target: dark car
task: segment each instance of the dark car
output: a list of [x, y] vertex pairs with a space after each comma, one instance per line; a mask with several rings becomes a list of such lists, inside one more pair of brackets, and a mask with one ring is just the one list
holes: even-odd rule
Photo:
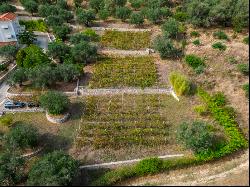
[[31, 108], [35, 107], [39, 107], [39, 104], [37, 103], [30, 102], [26, 105]]
[[21, 108], [25, 107], [25, 103], [21, 102], [17, 102], [7, 101], [4, 103], [4, 107], [8, 109]]

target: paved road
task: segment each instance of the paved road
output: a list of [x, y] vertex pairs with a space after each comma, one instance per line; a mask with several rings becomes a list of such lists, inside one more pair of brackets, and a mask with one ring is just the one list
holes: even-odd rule
[[3, 108], [3, 104], [6, 98], [7, 90], [9, 89], [9, 85], [6, 84], [6, 82], [2, 82], [4, 83], [0, 84], [0, 112]]

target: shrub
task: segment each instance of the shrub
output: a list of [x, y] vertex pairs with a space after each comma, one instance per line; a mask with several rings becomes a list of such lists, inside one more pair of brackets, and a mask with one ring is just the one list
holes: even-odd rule
[[33, 43], [36, 39], [36, 38], [33, 32], [27, 31], [26, 30], [24, 31], [18, 35], [19, 42], [22, 44], [26, 44], [29, 45], [33, 44]]
[[221, 92], [219, 92], [215, 94], [211, 97], [211, 102], [213, 102], [216, 106], [220, 106], [221, 107], [226, 105], [227, 101], [225, 95]]
[[190, 34], [191, 37], [199, 37], [200, 35], [200, 33], [196, 31], [192, 31]]
[[131, 7], [135, 9], [139, 9], [143, 4], [143, 0], [129, 0], [130, 4], [131, 2]]
[[76, 13], [78, 22], [84, 24], [86, 26], [90, 26], [93, 22], [95, 19], [95, 15], [94, 10], [90, 9], [91, 10], [86, 10], [79, 8], [81, 9], [77, 9]]
[[70, 36], [70, 42], [75, 45], [81, 42], [81, 41], [85, 41], [89, 42], [90, 41], [90, 37], [85, 34], [81, 33], [76, 33]]
[[214, 37], [218, 39], [229, 40], [228, 36], [222, 31], [216, 31], [218, 32], [214, 32], [213, 35]]
[[79, 63], [83, 63], [85, 64], [92, 61], [92, 60], [96, 59], [97, 55], [97, 50], [96, 46], [93, 45], [87, 42], [83, 41], [82, 41], [78, 44], [77, 44], [72, 48], [71, 49], [71, 53], [75, 62]]
[[243, 39], [243, 43], [248, 44], [249, 44], [249, 37], [250, 36], [246, 37]]
[[194, 111], [200, 115], [201, 116], [207, 115], [208, 111], [207, 107], [203, 105], [199, 105], [195, 107], [194, 106]]
[[32, 68], [36, 66], [36, 65], [49, 63], [50, 61], [50, 60], [47, 55], [43, 53], [42, 49], [37, 46], [32, 44], [32, 45], [29, 46], [25, 48], [19, 50], [17, 54], [16, 60], [16, 64], [20, 67], [28, 68]]
[[228, 58], [228, 62], [231, 64], [237, 64], [237, 59], [233, 56], [229, 56]]
[[8, 61], [12, 61], [15, 60], [16, 55], [18, 51], [18, 48], [15, 46], [9, 45], [4, 46], [0, 47], [0, 56], [5, 57]]
[[169, 39], [167, 39], [163, 37], [157, 37], [154, 42], [154, 49], [160, 53], [160, 57], [163, 59], [168, 58], [177, 58], [181, 56], [182, 55], [182, 51], [181, 49], [177, 49], [174, 45], [173, 42]]
[[11, 73], [8, 79], [7, 78], [7, 82], [9, 85], [13, 85], [18, 84], [20, 88], [21, 85], [22, 87], [22, 83], [27, 80], [27, 76], [24, 68], [19, 68], [17, 69]]
[[208, 124], [207, 124], [204, 122], [198, 121], [196, 121], [190, 124], [185, 122], [181, 124], [180, 125], [177, 131], [177, 137], [178, 141], [182, 142], [186, 147], [192, 150], [196, 153], [198, 153], [202, 151], [206, 151], [211, 148], [212, 148], [214, 142], [215, 136], [209, 129]]
[[56, 36], [57, 37], [62, 40], [63, 40], [63, 41], [67, 39], [67, 35], [70, 33], [71, 29], [68, 25], [64, 24], [60, 26], [53, 26], [53, 32]]
[[106, 8], [102, 8], [104, 9], [101, 9], [98, 13], [100, 19], [103, 20], [107, 20], [110, 15], [110, 13]]
[[162, 26], [161, 28], [163, 32], [163, 34], [167, 37], [173, 38], [177, 38], [178, 35], [181, 34], [180, 29], [180, 25], [181, 27], [180, 23], [173, 18], [169, 18]]
[[191, 85], [190, 81], [187, 80], [187, 78], [179, 73], [175, 72], [172, 72], [169, 77], [170, 82], [173, 88], [177, 95], [186, 95], [190, 94], [191, 90]]
[[212, 116], [218, 123], [224, 127], [224, 131], [228, 136], [228, 140], [229, 140], [226, 144], [222, 144], [218, 145], [217, 146], [216, 150], [212, 151], [212, 150], [205, 151], [198, 154], [197, 157], [200, 161], [205, 160], [210, 160], [214, 158], [219, 158], [240, 149], [240, 148], [244, 148], [247, 147], [247, 142], [242, 134], [237, 127], [237, 123], [234, 115], [233, 117], [230, 111], [223, 106], [219, 105], [218, 106], [218, 102], [214, 101], [213, 96], [211, 96], [206, 92], [200, 88], [198, 90], [198, 94], [200, 98], [204, 101], [210, 112]]
[[240, 63], [242, 64], [238, 64], [237, 67], [237, 68], [243, 75], [248, 76], [249, 74], [249, 64]]
[[189, 55], [186, 55], [185, 58], [185, 62], [195, 70], [198, 71], [200, 71], [200, 69], [203, 70], [202, 68], [205, 67], [204, 59], [202, 59], [199, 57], [193, 54]]
[[50, 91], [45, 94], [41, 95], [40, 100], [41, 106], [49, 112], [47, 113], [54, 115], [58, 115], [64, 113], [68, 108], [70, 102], [68, 98], [65, 94], [59, 92], [51, 91]]
[[201, 45], [201, 43], [199, 39], [197, 39], [192, 42], [192, 43], [197, 46]]
[[147, 158], [149, 159], [144, 159], [139, 162], [135, 167], [135, 168], [137, 175], [153, 174], [158, 172], [162, 170], [163, 161], [161, 159], [157, 158]]
[[[65, 44], [62, 42], [50, 42], [48, 45], [48, 55], [55, 59], [60, 59], [58, 60], [62, 63], [68, 54], [69, 56], [70, 54], [70, 47]], [[72, 42], [72, 38], [70, 38], [71, 43]]]
[[8, 68], [7, 64], [0, 64], [0, 73], [2, 71], [6, 71]]
[[0, 125], [7, 126], [11, 126], [13, 123], [13, 118], [9, 116], [4, 116], [0, 117]]
[[2, 3], [0, 6], [0, 14], [6, 13], [9, 12], [15, 12], [16, 11], [16, 7], [6, 3]]
[[116, 14], [115, 12], [116, 17], [122, 20], [123, 22], [130, 17], [132, 11], [128, 8], [126, 7], [117, 7], [116, 10]]
[[19, 20], [20, 25], [24, 25], [26, 27], [24, 28], [31, 32], [33, 31], [37, 31], [46, 32], [48, 31], [48, 27], [44, 21], [42, 20], [28, 20], [30, 21]]
[[38, 130], [34, 127], [30, 125], [24, 124], [18, 123], [20, 124], [17, 124], [8, 132], [4, 138], [5, 146], [10, 149], [12, 150], [19, 149], [33, 148], [38, 145]]
[[162, 13], [160, 8], [154, 8], [156, 9], [152, 8], [145, 8], [144, 10], [146, 17], [151, 23], [156, 24], [161, 22], [162, 20]]
[[244, 84], [243, 87], [243, 89], [245, 92], [246, 97], [249, 98], [249, 82], [248, 84]]
[[226, 44], [225, 46], [224, 44], [220, 42], [217, 42], [213, 44], [212, 47], [212, 48], [217, 49], [219, 49], [221, 51], [225, 51], [227, 47], [226, 48]]
[[139, 13], [132, 13], [131, 17], [130, 18], [130, 23], [133, 24], [138, 25], [142, 25], [144, 23], [144, 19], [142, 15]]
[[86, 28], [88, 29], [85, 29], [82, 33], [90, 38], [91, 41], [98, 42], [100, 40], [100, 36], [92, 29], [90, 28]]
[[38, 3], [34, 0], [21, 0], [22, 5], [24, 6], [25, 10], [33, 14], [34, 13], [38, 11]]
[[62, 152], [58, 151], [54, 151], [54, 152], [48, 154], [43, 157], [34, 164], [29, 172], [28, 177], [27, 183], [28, 185], [41, 186], [48, 186], [52, 185], [61, 186], [66, 186], [71, 184], [72, 180], [76, 173], [78, 166], [78, 162], [74, 160], [71, 156], [67, 155]]
[[64, 23], [64, 20], [58, 15], [51, 15], [47, 17], [46, 20], [47, 25], [51, 27], [60, 26]]
[[23, 177], [24, 169], [24, 159], [22, 158], [14, 152], [5, 152], [0, 154], [0, 185], [3, 186], [11, 186], [16, 184], [20, 182]]
[[188, 18], [188, 17], [187, 13], [178, 11], [174, 14], [174, 18], [178, 21], [183, 22], [187, 20]]

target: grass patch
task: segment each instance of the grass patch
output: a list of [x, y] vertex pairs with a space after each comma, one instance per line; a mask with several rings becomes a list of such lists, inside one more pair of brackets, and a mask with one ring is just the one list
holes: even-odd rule
[[249, 99], [249, 83], [243, 85], [243, 89], [245, 92], [246, 97]]
[[199, 37], [200, 35], [200, 33], [196, 31], [192, 31], [190, 34], [191, 37]]
[[237, 67], [238, 71], [239, 71], [244, 75], [246, 76], [249, 75], [249, 64], [248, 64], [240, 63], [242, 64], [238, 64]]
[[199, 74], [203, 72], [204, 70], [205, 65], [204, 61], [205, 60], [193, 54], [189, 54], [191, 55], [186, 55], [185, 58], [185, 62], [195, 70], [197, 74]]
[[42, 20], [31, 20], [27, 21], [21, 20], [19, 21], [20, 25], [24, 25], [26, 30], [31, 31], [35, 31], [46, 32], [48, 31], [48, 27], [46, 23]]
[[225, 51], [227, 47], [226, 48], [226, 44], [225, 46], [224, 44], [220, 42], [217, 42], [213, 44], [212, 47], [213, 49], [217, 49], [221, 51]]
[[151, 33], [149, 32], [129, 32], [109, 31], [105, 31], [104, 35], [101, 38], [101, 45], [105, 47], [127, 50], [136, 50], [148, 48], [150, 47], [150, 39]]
[[229, 40], [228, 36], [226, 35], [227, 34], [222, 31], [218, 31], [213, 33], [214, 38], [220, 39], [223, 40]]
[[100, 88], [121, 87], [140, 87], [144, 88], [153, 86], [158, 80], [157, 75], [157, 70], [152, 58], [148, 57], [127, 57], [123, 58], [106, 58], [94, 65], [94, 69], [93, 76], [90, 82], [89, 86], [92, 88]]
[[249, 36], [248, 36], [243, 39], [243, 43], [247, 44], [248, 46], [249, 44]]
[[201, 45], [201, 43], [199, 39], [197, 39], [192, 42], [192, 43], [197, 46]]

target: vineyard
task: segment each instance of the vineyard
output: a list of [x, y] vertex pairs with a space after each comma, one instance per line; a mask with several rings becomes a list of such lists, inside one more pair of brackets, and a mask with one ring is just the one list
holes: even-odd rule
[[94, 65], [94, 70], [92, 78], [89, 85], [90, 88], [109, 88], [114, 87], [118, 88], [121, 87], [140, 87], [144, 88], [146, 87], [150, 87], [156, 84], [158, 79], [157, 74], [157, 70], [152, 58], [150, 57], [125, 57], [123, 58], [105, 58]]
[[[171, 96], [163, 95], [119, 95], [115, 96], [107, 96], [103, 97], [99, 96], [90, 96], [82, 99], [81, 101], [85, 107], [81, 121], [81, 126], [76, 141], [77, 149], [87, 148], [87, 147], [97, 151], [105, 149], [110, 150], [106, 155], [119, 150], [126, 150], [127, 154], [131, 151], [130, 149], [136, 150], [137, 153], [133, 152], [132, 156], [137, 155], [142, 149], [155, 154], [164, 150], [163, 154], [169, 152], [183, 152], [183, 150], [179, 150], [179, 146], [177, 145], [175, 135], [178, 124], [182, 122], [191, 120], [195, 117], [193, 113], [189, 108], [189, 101], [185, 99], [177, 103]], [[98, 156], [103, 156], [99, 152]]]
[[129, 32], [109, 31], [105, 31], [104, 35], [101, 38], [101, 45], [104, 47], [114, 48], [118, 49], [127, 50], [136, 50], [148, 48], [150, 47], [150, 41], [151, 33], [149, 32]]

